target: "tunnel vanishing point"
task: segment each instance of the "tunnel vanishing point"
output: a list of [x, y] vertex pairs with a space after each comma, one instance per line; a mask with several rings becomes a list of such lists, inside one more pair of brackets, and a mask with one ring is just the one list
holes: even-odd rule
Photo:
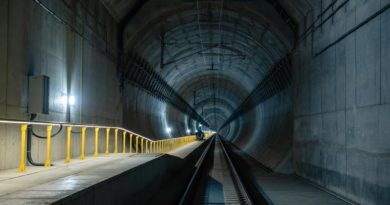
[[390, 0], [0, 0], [0, 204], [273, 204], [299, 205], [312, 204], [351, 204], [390, 205]]

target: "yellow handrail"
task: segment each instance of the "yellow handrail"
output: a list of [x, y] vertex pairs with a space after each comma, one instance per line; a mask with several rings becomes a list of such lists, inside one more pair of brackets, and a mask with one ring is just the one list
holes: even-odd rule
[[129, 153], [132, 153], [132, 138], [133, 134], [130, 134], [130, 143], [129, 141], [130, 146], [129, 149], [130, 149]]
[[67, 153], [65, 161], [65, 163], [69, 163], [70, 161], [71, 156], [69, 155], [71, 155], [70, 151], [71, 145], [71, 135], [72, 127], [70, 126], [68, 127], [67, 128], [67, 150], [66, 148], [67, 152], [66, 150]]
[[21, 157], [20, 161], [19, 172], [24, 172], [25, 170], [26, 164], [25, 160], [26, 154], [26, 135], [27, 125], [23, 124], [22, 126], [21, 124], [21, 154], [20, 158]]
[[[192, 142], [196, 140], [196, 136], [189, 136], [160, 140], [152, 140], [136, 133], [120, 127], [114, 127], [85, 124], [86, 125], [55, 122], [44, 122], [34, 121], [34, 122], [18, 120], [12, 120], [0, 119], [0, 124], [16, 124], [20, 125], [21, 134], [20, 157], [20, 163], [18, 171], [23, 173], [26, 169], [26, 137], [28, 125], [33, 125], [46, 126], [46, 159], [44, 165], [46, 167], [51, 167], [51, 149], [52, 127], [66, 126], [66, 152], [65, 163], [70, 163], [71, 157], [71, 138], [72, 128], [76, 127], [81, 128], [81, 148], [80, 159], [85, 160], [85, 147], [86, 133], [87, 129], [95, 128], [95, 145], [94, 156], [97, 157], [99, 153], [99, 129], [106, 129], [105, 155], [110, 153], [109, 147], [110, 135], [110, 130], [114, 129], [115, 144], [114, 145], [114, 153], [118, 153], [118, 133], [120, 130], [123, 134], [123, 146], [122, 151], [126, 154], [126, 136], [129, 132], [129, 149], [130, 153], [133, 153], [133, 137], [135, 137], [135, 153], [166, 153]], [[210, 136], [213, 133], [206, 133], [206, 138]]]
[[136, 147], [135, 145], [136, 150], [135, 153], [138, 153], [138, 141], [139, 137], [137, 135], [136, 138]]
[[115, 135], [114, 138], [115, 136], [114, 152], [115, 154], [118, 153], [118, 130], [116, 127], [115, 131]]
[[51, 165], [51, 135], [52, 127], [53, 126], [49, 125], [47, 127], [47, 143], [46, 156], [46, 160], [44, 166], [46, 167], [50, 167]]
[[144, 153], [143, 149], [144, 150], [143, 142], [144, 140], [142, 137], [141, 140], [141, 153]]
[[123, 132], [123, 137], [122, 148], [122, 152], [125, 153], [126, 153], [126, 132]]
[[99, 128], [95, 128], [95, 151], [94, 156], [97, 157], [98, 155], [98, 151], [99, 145], [98, 147], [99, 141]]

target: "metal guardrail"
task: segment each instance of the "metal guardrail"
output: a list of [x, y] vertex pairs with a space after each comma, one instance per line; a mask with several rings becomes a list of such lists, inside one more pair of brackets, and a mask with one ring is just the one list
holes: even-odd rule
[[[106, 133], [105, 152], [106, 155], [110, 154], [109, 146], [110, 138], [110, 131], [114, 129], [114, 154], [118, 153], [118, 135], [120, 130], [122, 133], [122, 153], [127, 153], [126, 148], [126, 138], [129, 137], [129, 153], [166, 153], [185, 145], [196, 140], [196, 136], [194, 135], [161, 140], [153, 140], [124, 128], [86, 124], [76, 124], [56, 122], [30, 121], [0, 119], [0, 124], [13, 124], [20, 125], [21, 138], [20, 153], [20, 164], [17, 172], [24, 172], [26, 169], [26, 138], [28, 125], [46, 126], [46, 159], [44, 165], [46, 167], [51, 167], [51, 146], [52, 128], [61, 126], [66, 127], [66, 154], [65, 163], [70, 163], [71, 159], [71, 148], [72, 128], [76, 127], [81, 128], [81, 149], [80, 160], [85, 160], [85, 146], [86, 131], [90, 129], [94, 130], [95, 138], [94, 148], [95, 147], [94, 155], [96, 158], [99, 154], [99, 133], [100, 129], [105, 129]], [[206, 138], [212, 134], [210, 133], [206, 133]], [[133, 144], [135, 144], [135, 150], [133, 150]]]

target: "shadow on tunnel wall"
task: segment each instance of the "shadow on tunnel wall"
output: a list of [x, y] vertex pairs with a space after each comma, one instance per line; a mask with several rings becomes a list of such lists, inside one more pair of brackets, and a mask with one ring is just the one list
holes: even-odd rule
[[[153, 139], [162, 139], [174, 137], [178, 137], [188, 135], [187, 130], [188, 129], [194, 130], [194, 124], [192, 119], [188, 120], [188, 117], [177, 109], [170, 106], [135, 86], [128, 84], [123, 91], [123, 108], [124, 112], [123, 117], [123, 123], [125, 127], [127, 127], [135, 132]], [[168, 127], [172, 129], [172, 133], [167, 133], [166, 130]]]
[[293, 173], [291, 151], [292, 153], [293, 127], [293, 120], [291, 91], [291, 87], [288, 87], [268, 100], [258, 105], [254, 108], [231, 123], [220, 131], [221, 136], [232, 143], [265, 166], [275, 172], [286, 173]]

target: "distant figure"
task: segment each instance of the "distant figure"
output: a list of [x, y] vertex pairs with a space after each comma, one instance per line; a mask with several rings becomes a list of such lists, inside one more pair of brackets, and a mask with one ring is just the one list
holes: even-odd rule
[[204, 134], [200, 128], [199, 130], [197, 130], [196, 134], [197, 140], [203, 140], [204, 138]]

